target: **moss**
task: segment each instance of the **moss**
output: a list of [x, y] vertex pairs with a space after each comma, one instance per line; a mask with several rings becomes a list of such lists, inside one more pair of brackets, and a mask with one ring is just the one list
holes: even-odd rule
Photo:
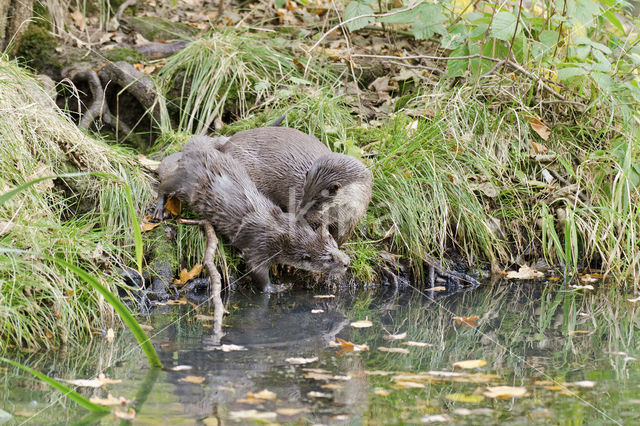
[[52, 29], [48, 7], [40, 1], [35, 1], [33, 8], [33, 15], [36, 19], [33, 21], [33, 25], [39, 26], [49, 31]]
[[125, 61], [132, 64], [137, 63], [143, 62], [145, 60], [144, 56], [135, 50], [131, 49], [123, 48], [117, 48], [107, 51], [105, 54], [105, 56], [110, 62]]
[[15, 50], [15, 56], [21, 59], [26, 65], [37, 70], [40, 70], [51, 67], [59, 67], [60, 63], [55, 53], [57, 45], [57, 40], [44, 28], [40, 26], [31, 24], [21, 38]]

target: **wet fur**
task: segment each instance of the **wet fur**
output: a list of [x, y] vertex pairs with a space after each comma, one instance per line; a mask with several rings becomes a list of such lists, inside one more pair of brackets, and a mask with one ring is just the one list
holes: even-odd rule
[[269, 268], [272, 263], [284, 264], [315, 272], [334, 273], [343, 273], [350, 262], [348, 256], [337, 249], [336, 243], [323, 227], [315, 231], [307, 224], [296, 220], [293, 214], [283, 213], [281, 209], [260, 192], [241, 164], [233, 158], [214, 149], [204, 149], [199, 145], [203, 140], [192, 140], [185, 145], [181, 154], [175, 157], [169, 156], [159, 168], [160, 183], [159, 188], [160, 193], [177, 197], [187, 203], [202, 217], [212, 222], [216, 230], [228, 238], [233, 246], [241, 250], [256, 282], [263, 290], [270, 291], [274, 289], [269, 280]]

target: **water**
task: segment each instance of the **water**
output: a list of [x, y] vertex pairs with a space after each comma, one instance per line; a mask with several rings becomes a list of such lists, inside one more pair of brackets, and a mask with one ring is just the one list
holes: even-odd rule
[[[101, 339], [77, 353], [51, 355], [33, 354], [20, 360], [56, 378], [91, 378], [104, 370], [110, 378], [123, 380], [104, 389], [80, 389], [84, 395], [113, 396], [134, 400], [135, 424], [177, 423], [182, 424], [205, 424], [266, 422], [313, 424], [379, 424], [442, 421], [461, 423], [630, 424], [640, 417], [640, 349], [638, 305], [627, 301], [628, 296], [613, 292], [571, 291], [552, 283], [519, 285], [506, 282], [436, 299], [412, 290], [395, 292], [388, 288], [338, 292], [331, 298], [314, 298], [315, 292], [299, 291], [270, 296], [236, 293], [229, 299], [222, 343], [246, 350], [216, 351], [209, 322], [205, 307], [194, 313], [192, 305], [160, 307], [147, 321], [154, 329], [149, 332], [165, 366], [191, 366], [185, 371], [150, 371], [143, 356], [125, 330], [112, 345]], [[29, 376], [9, 367], [4, 373], [1, 409], [14, 416], [7, 423], [64, 424], [83, 419], [87, 412]], [[487, 388], [504, 385], [527, 389], [521, 398], [494, 399], [486, 396]], [[369, 346], [368, 350], [353, 352], [329, 345], [337, 339]], [[453, 370], [454, 361], [485, 360], [486, 366], [464, 371]], [[456, 323], [454, 317], [478, 317], [477, 327]], [[301, 366], [289, 363], [287, 358], [319, 358]], [[349, 324], [360, 319], [372, 322], [371, 328], [355, 328]], [[406, 333], [400, 340], [385, 340], [384, 335]], [[98, 420], [105, 424], [117, 423], [112, 414]], [[403, 353], [381, 351], [379, 347], [401, 349]], [[408, 346], [409, 341], [430, 346]]]

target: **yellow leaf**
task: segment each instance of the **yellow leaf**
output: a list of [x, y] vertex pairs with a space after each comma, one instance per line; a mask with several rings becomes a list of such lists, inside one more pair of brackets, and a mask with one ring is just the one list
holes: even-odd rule
[[401, 344], [414, 347], [431, 347], [435, 345], [429, 343], [423, 342], [408, 341]]
[[408, 333], [404, 332], [402, 333], [401, 333], [393, 335], [386, 335], [382, 337], [386, 340], [394, 341], [397, 340], [401, 340], [406, 338], [407, 334]]
[[520, 267], [518, 272], [514, 271], [509, 271], [506, 276], [507, 279], [512, 279], [529, 280], [542, 277], [544, 276], [544, 274], [526, 265]]
[[330, 342], [330, 346], [335, 347], [339, 347], [342, 349], [338, 353], [339, 356], [345, 353], [351, 352], [364, 351], [369, 349], [368, 345], [364, 344], [359, 345], [349, 342], [339, 338], [335, 338], [337, 342]]
[[296, 364], [298, 365], [310, 363], [317, 361], [318, 361], [318, 357], [307, 358], [297, 357], [293, 357], [285, 359], [285, 362], [287, 362], [291, 364]]
[[524, 387], [500, 386], [494, 387], [487, 387], [483, 395], [489, 398], [504, 399], [524, 397], [527, 393], [527, 389]]
[[332, 294], [328, 294], [330, 295], [315, 295], [312, 297], [320, 299], [329, 298], [333, 298], [336, 296]]
[[169, 197], [165, 205], [165, 209], [170, 213], [175, 216], [178, 216], [180, 213], [182, 208], [182, 204], [181, 203], [178, 199], [173, 197]]
[[453, 363], [454, 369], [469, 369], [478, 368], [486, 365], [488, 363], [484, 360], [468, 360], [466, 361], [461, 361]]
[[473, 394], [469, 395], [460, 393], [454, 393], [446, 396], [447, 399], [457, 402], [476, 403], [482, 402], [485, 398], [481, 395], [477, 395]]
[[457, 316], [453, 318], [459, 326], [460, 325], [464, 325], [472, 327], [478, 327], [478, 323], [479, 318], [478, 316], [460, 317]]
[[410, 351], [404, 348], [399, 348], [395, 347], [393, 348], [381, 347], [376, 348], [380, 351], [384, 352], [395, 353], [408, 354], [411, 352]]
[[161, 224], [159, 223], [153, 223], [147, 222], [147, 221], [146, 217], [145, 220], [140, 224], [141, 232], [146, 232], [150, 231], [154, 229]]
[[131, 409], [130, 408], [127, 412], [121, 411], [116, 408], [113, 411], [113, 413], [117, 419], [124, 420], [134, 420], [135, 418], [135, 410]]
[[328, 384], [322, 385], [321, 388], [332, 390], [339, 390], [344, 388], [344, 386], [339, 384], [336, 384], [330, 383]]
[[182, 285], [186, 283], [190, 280], [196, 277], [201, 273], [203, 268], [201, 264], [197, 264], [192, 267], [192, 269], [188, 271], [184, 268], [180, 271], [179, 279], [174, 279], [173, 283], [177, 285]]
[[372, 326], [373, 325], [371, 321], [367, 320], [360, 320], [362, 321], [357, 321], [350, 323], [351, 327], [358, 328], [367, 328]]
[[391, 393], [387, 390], [382, 388], [375, 388], [374, 393], [375, 395], [382, 396], [387, 396]]
[[200, 376], [194, 376], [190, 375], [180, 379], [179, 381], [187, 383], [200, 384], [204, 382], [205, 380], [205, 378]]
[[306, 408], [278, 408], [276, 411], [277, 414], [285, 416], [292, 416], [303, 413], [308, 411], [308, 409]]
[[248, 392], [246, 397], [251, 397], [264, 400], [271, 400], [276, 399], [277, 395], [273, 392], [270, 391], [266, 389], [262, 390], [262, 391], [255, 393]]

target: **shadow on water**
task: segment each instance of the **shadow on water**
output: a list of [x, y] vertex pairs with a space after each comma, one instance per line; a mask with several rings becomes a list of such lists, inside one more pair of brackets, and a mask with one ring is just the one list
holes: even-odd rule
[[[108, 385], [108, 393], [134, 401], [136, 424], [175, 422], [218, 424], [227, 420], [326, 423], [409, 423], [440, 420], [474, 424], [478, 422], [627, 424], [640, 416], [640, 343], [638, 306], [617, 292], [598, 291], [591, 295], [551, 283], [541, 285], [502, 283], [440, 298], [411, 290], [395, 292], [386, 287], [356, 291], [343, 290], [328, 298], [318, 298], [308, 291], [293, 291], [271, 296], [234, 294], [229, 299], [222, 346], [212, 345], [212, 332], [205, 308], [193, 312], [191, 305], [158, 308], [149, 318], [154, 343], [166, 367], [191, 366], [190, 370], [149, 372], [144, 357], [125, 332], [112, 344], [94, 341], [82, 353], [24, 356], [21, 361], [57, 378], [92, 378], [102, 371], [123, 383]], [[14, 416], [9, 423], [68, 423], [87, 414], [21, 371], [6, 369], [0, 409]], [[520, 398], [495, 399], [484, 396], [488, 386], [525, 387], [527, 394]], [[467, 373], [439, 376], [428, 371], [453, 372], [453, 362], [475, 359], [487, 361], [485, 366]], [[368, 344], [368, 350], [348, 352], [349, 347], [330, 347], [337, 337], [357, 344]], [[458, 324], [453, 317], [478, 317], [477, 326]], [[107, 396], [106, 389], [80, 390], [86, 395]], [[369, 319], [371, 328], [354, 328], [350, 322]], [[303, 365], [292, 364], [290, 358], [315, 359]], [[107, 416], [101, 423], [116, 423], [114, 416]], [[399, 335], [399, 340], [387, 340], [385, 335]]]

